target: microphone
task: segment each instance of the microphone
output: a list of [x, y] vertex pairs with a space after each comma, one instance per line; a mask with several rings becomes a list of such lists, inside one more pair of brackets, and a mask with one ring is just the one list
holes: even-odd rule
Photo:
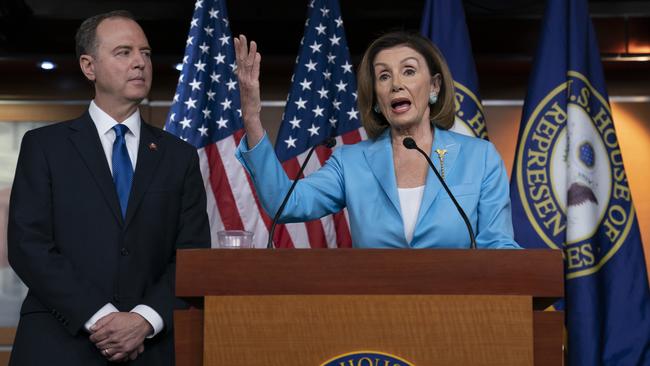
[[445, 182], [442, 178], [438, 171], [429, 157], [423, 150], [419, 148], [413, 138], [409, 137], [403, 138], [403, 145], [408, 149], [412, 149], [416, 150], [425, 157], [429, 165], [456, 207], [467, 227], [470, 238], [471, 246], [470, 244], [471, 249], [476, 249], [476, 244], [474, 234], [469, 220], [464, 211], [457, 201], [454, 196]]
[[321, 146], [321, 145], [330, 148], [334, 147], [336, 144], [336, 139], [333, 137], [329, 137], [323, 142], [319, 144], [313, 146], [308, 153], [306, 158], [300, 168], [293, 182], [285, 196], [273, 219], [272, 224], [267, 243], [267, 249], [274, 249], [273, 238], [276, 226], [290, 196], [302, 174], [316, 147]]

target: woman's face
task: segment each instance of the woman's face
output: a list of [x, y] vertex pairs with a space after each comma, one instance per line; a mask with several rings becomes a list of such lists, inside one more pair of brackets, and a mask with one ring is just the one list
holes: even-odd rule
[[380, 51], [373, 61], [375, 94], [381, 112], [393, 128], [401, 129], [411, 127], [421, 123], [429, 123], [429, 96], [430, 92], [440, 93], [440, 74], [432, 76], [423, 55], [408, 46], [396, 46]]

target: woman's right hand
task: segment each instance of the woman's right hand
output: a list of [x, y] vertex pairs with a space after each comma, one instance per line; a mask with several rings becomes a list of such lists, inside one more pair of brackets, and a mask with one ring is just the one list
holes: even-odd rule
[[261, 140], [264, 135], [264, 130], [262, 126], [260, 117], [261, 107], [260, 86], [259, 79], [261, 59], [261, 55], [257, 51], [257, 46], [255, 42], [251, 40], [249, 48], [245, 35], [241, 35], [234, 38], [234, 42], [237, 68], [236, 71], [239, 83], [240, 97], [242, 117], [249, 147], [250, 148], [254, 146]]

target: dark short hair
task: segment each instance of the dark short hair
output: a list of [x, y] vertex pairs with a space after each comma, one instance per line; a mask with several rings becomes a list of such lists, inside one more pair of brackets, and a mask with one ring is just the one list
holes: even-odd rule
[[374, 112], [373, 107], [376, 102], [375, 89], [375, 78], [373, 64], [376, 57], [380, 51], [398, 46], [406, 46], [421, 54], [426, 61], [431, 77], [437, 73], [441, 73], [441, 88], [437, 102], [430, 109], [430, 119], [432, 123], [443, 129], [449, 129], [453, 125], [455, 117], [454, 84], [450, 70], [440, 50], [428, 39], [418, 33], [402, 31], [395, 31], [383, 35], [371, 43], [365, 52], [358, 70], [358, 106], [361, 113], [363, 126], [370, 138], [376, 138], [389, 127], [388, 121], [382, 114]]
[[81, 55], [88, 54], [92, 55], [96, 52], [97, 44], [96, 30], [100, 23], [106, 19], [115, 18], [123, 18], [135, 21], [134, 16], [129, 11], [123, 10], [117, 10], [106, 13], [99, 14], [84, 20], [77, 31], [75, 36], [76, 48], [76, 56], [78, 60]]

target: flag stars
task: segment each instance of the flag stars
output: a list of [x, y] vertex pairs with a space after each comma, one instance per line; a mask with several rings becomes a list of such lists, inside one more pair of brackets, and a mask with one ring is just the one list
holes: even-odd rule
[[188, 111], [189, 110], [193, 108], [196, 108], [196, 104], [197, 100], [195, 100], [190, 97], [190, 98], [183, 103], [187, 106]]
[[350, 63], [346, 60], [345, 64], [340, 66], [342, 67], [344, 71], [343, 72], [344, 74], [350, 72], [348, 73], [352, 73], [352, 64], [348, 64]]
[[225, 55], [224, 55], [219, 52], [214, 58], [217, 64], [225, 63]]
[[316, 92], [318, 92], [321, 99], [325, 98], [326, 100], [328, 96], [328, 90], [327, 90], [323, 87], [322, 87]]
[[197, 0], [195, 3], [195, 10], [199, 8], [202, 8], [203, 0]]
[[227, 86], [229, 91], [231, 90], [235, 90], [237, 82], [230, 78], [228, 83], [226, 83]]
[[205, 72], [205, 66], [207, 65], [199, 60], [198, 62], [193, 65], [197, 68], [197, 72], [201, 71]]
[[312, 71], [316, 71], [316, 67], [318, 63], [313, 62], [311, 59], [310, 59], [308, 63], [304, 65], [306, 66], [308, 71], [306, 72]]
[[292, 120], [289, 121], [289, 122], [291, 125], [292, 130], [296, 128], [300, 129], [300, 125], [301, 119], [298, 119], [295, 115]]
[[302, 99], [303, 98], [299, 97], [299, 100], [294, 102], [297, 106], [298, 111], [299, 110], [302, 109], [306, 109], [306, 105], [307, 101]]
[[203, 125], [201, 127], [197, 129], [200, 133], [201, 136], [208, 136], [208, 128]]
[[[353, 65], [349, 59], [344, 35], [342, 31], [343, 22], [337, 11], [322, 1], [307, 0], [315, 13], [304, 23], [308, 26], [301, 42], [301, 51], [295, 60], [296, 74], [291, 76], [292, 88], [287, 99], [287, 114], [281, 114], [287, 128], [277, 141], [289, 156], [301, 153], [313, 138], [320, 139], [322, 129], [324, 137], [344, 124], [358, 124], [361, 114], [351, 98], [355, 83], [348, 78], [347, 73], [354, 74]], [[169, 117], [178, 128], [180, 136], [188, 136], [193, 143], [205, 143], [212, 138], [227, 133], [238, 124], [237, 115], [242, 116], [237, 94], [238, 80], [230, 71], [238, 69], [232, 54], [232, 33], [214, 18], [225, 20], [222, 12], [216, 13], [217, 6], [204, 2], [202, 12], [205, 19], [196, 22], [197, 29], [193, 30], [192, 49], [188, 48], [189, 61], [185, 73], [184, 93], [197, 97], [197, 101], [181, 94], [180, 99], [185, 102], [187, 108], [177, 105], [176, 116]], [[206, 63], [204, 74], [196, 73], [196, 68], [190, 65], [199, 60]], [[195, 115], [187, 110], [197, 108]], [[232, 126], [229, 120], [234, 118]]]
[[214, 9], [215, 8], [211, 8], [211, 10], [209, 12], [209, 17], [212, 19], [217, 19], [218, 17], [219, 11]]
[[287, 149], [292, 147], [295, 148], [296, 148], [295, 141], [296, 143], [297, 139], [295, 139], [291, 136], [288, 136], [290, 137], [286, 140], [283, 141], [287, 144]]
[[324, 109], [317, 105], [315, 109], [312, 110], [313, 114], [314, 112], [314, 117], [323, 116], [324, 116], [323, 113]]
[[181, 124], [183, 129], [189, 128], [191, 125], [191, 120], [189, 118], [185, 117], [184, 116], [183, 120], [179, 121], [179, 124]]
[[195, 37], [191, 36], [188, 36], [187, 40], [186, 41], [186, 46], [193, 45], [193, 38]]
[[228, 128], [227, 127], [228, 120], [223, 118], [224, 117], [220, 117], [220, 119], [216, 121], [217, 125], [218, 125], [218, 129], [224, 128]]
[[312, 124], [310, 129], [309, 127], [308, 131], [310, 132], [310, 136], [319, 135], [318, 130], [319, 132], [320, 127], [319, 126], [315, 126], [315, 124]]
[[300, 84], [302, 88], [303, 92], [305, 90], [311, 90], [311, 86], [312, 82], [307, 80], [305, 77], [304, 79]]
[[312, 50], [312, 53], [321, 52], [320, 47], [321, 49], [322, 44], [320, 44], [315, 41], [314, 42], [313, 44], [309, 46]]
[[327, 17], [329, 16], [329, 12], [330, 10], [328, 8], [324, 7], [320, 9], [321, 12], [323, 17]]
[[191, 21], [191, 28], [197, 27], [198, 25], [198, 20], [200, 19], [196, 18], [193, 18]]
[[349, 110], [351, 111], [345, 112], [348, 114], [349, 120], [357, 119], [358, 121], [358, 111], [354, 109], [354, 107]]
[[193, 79], [193, 81], [188, 85], [191, 85], [192, 89], [192, 91], [196, 90], [200, 90], [201, 89], [200, 85], [203, 83], [200, 81], [195, 80], [197, 79]]
[[320, 24], [316, 27], [315, 28], [317, 32], [318, 35], [323, 34], [325, 34], [327, 29], [322, 23], [318, 23]]
[[203, 54], [207, 54], [209, 52], [210, 46], [205, 42], [204, 42], [198, 47], [201, 49], [201, 53]]
[[230, 109], [231, 107], [232, 101], [227, 98], [226, 97], [224, 101], [220, 103], [223, 107], [224, 111]]
[[174, 122], [175, 120], [176, 113], [171, 113], [170, 117], [169, 118], [170, 122]]

